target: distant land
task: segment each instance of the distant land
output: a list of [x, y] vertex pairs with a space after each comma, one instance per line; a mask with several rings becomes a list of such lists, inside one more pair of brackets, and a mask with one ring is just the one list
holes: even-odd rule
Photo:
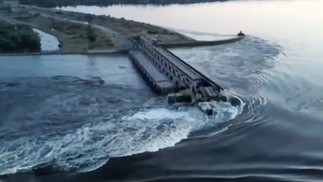
[[140, 5], [147, 4], [163, 5], [172, 4], [190, 4], [194, 3], [213, 2], [223, 2], [228, 0], [59, 0], [55, 1], [51, 0], [20, 0], [18, 1], [22, 4], [29, 5], [34, 5], [44, 7], [57, 7], [68, 6], [85, 5], [89, 5], [106, 6], [110, 5], [127, 4], [131, 4], [135, 5], [136, 4]]
[[65, 54], [79, 54], [117, 52], [123, 49], [127, 44], [126, 38], [140, 35], [144, 35], [159, 43], [178, 43], [191, 41], [191, 39], [179, 33], [160, 27], [121, 18], [116, 18], [108, 16], [97, 16], [88, 14], [64, 11], [53, 8], [43, 8], [35, 6], [23, 5], [9, 1], [0, 1], [0, 55], [14, 54], [41, 53], [41, 48], [40, 39], [33, 29], [34, 28], [56, 37], [60, 43], [58, 52]]
[[[170, 46], [177, 45], [189, 45], [197, 43], [193, 39], [181, 34], [165, 28], [122, 18], [117, 18], [103, 15], [99, 16], [88, 14], [65, 11], [60, 9], [38, 6], [49, 6], [44, 4], [46, 2], [55, 7], [67, 3], [92, 3], [99, 2], [116, 3], [116, 0], [107, 1], [91, 0], [59, 0], [55, 1], [49, 0], [19, 0], [31, 3], [42, 3], [30, 5], [22, 4], [9, 0], [0, 0], [0, 55], [12, 55], [34, 53], [44, 54], [41, 49], [40, 39], [33, 29], [36, 29], [48, 34], [55, 36], [59, 42], [59, 49], [51, 53], [68, 54], [96, 54], [121, 52], [125, 50], [130, 46], [128, 39], [137, 36], [144, 36], [157, 43]], [[163, 3], [169, 2], [195, 2], [192, 0], [173, 1], [168, 0], [164, 0]], [[124, 2], [130, 4], [125, 0], [120, 0], [118, 3]], [[160, 3], [161, 1], [154, 0], [151, 2]], [[138, 3], [143, 3], [143, 1], [138, 1]], [[132, 4], [136, 1], [131, 1]]]

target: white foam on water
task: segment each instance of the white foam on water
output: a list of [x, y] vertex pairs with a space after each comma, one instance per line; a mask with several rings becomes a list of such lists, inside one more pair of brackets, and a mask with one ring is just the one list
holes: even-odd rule
[[[207, 127], [215, 126], [219, 123], [228, 121], [234, 118], [241, 112], [241, 108], [232, 106], [228, 103], [223, 102], [215, 103], [217, 107], [217, 113], [214, 117], [208, 118], [198, 107], [183, 107], [178, 109], [158, 108], [143, 109], [142, 111], [120, 118], [112, 119], [105, 116], [93, 118], [91, 122], [63, 136], [59, 135], [46, 138], [33, 136], [21, 138], [11, 141], [3, 141], [0, 145], [0, 174], [5, 174], [28, 170], [35, 166], [46, 163], [52, 163], [60, 169], [68, 171], [76, 171], [80, 172], [91, 171], [100, 167], [106, 163], [112, 157], [116, 157], [127, 156], [140, 153], [157, 151], [164, 148], [173, 146], [180, 141], [189, 137], [190, 133]], [[59, 103], [65, 107], [69, 107], [82, 98], [79, 95]], [[50, 99], [56, 99], [61, 100], [61, 97], [54, 97]], [[87, 112], [97, 112], [94, 106], [93, 111]]]

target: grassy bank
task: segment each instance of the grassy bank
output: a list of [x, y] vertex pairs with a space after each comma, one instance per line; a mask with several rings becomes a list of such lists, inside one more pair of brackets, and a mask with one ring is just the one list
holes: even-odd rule
[[144, 35], [158, 42], [163, 43], [181, 42], [189, 40], [186, 37], [172, 31], [156, 26], [124, 19], [125, 18], [116, 18], [108, 16], [98, 16], [87, 14], [63, 11], [61, 10], [44, 8], [22, 5], [9, 1], [0, 2], [0, 19], [6, 20], [8, 22], [23, 24], [36, 28], [42, 31], [53, 35], [57, 37], [61, 44], [61, 52], [64, 53], [88, 53], [87, 52], [111, 50], [116, 48], [116, 43], [119, 36], [114, 36], [117, 34], [127, 38], [136, 35]]
[[[95, 49], [99, 50], [106, 49], [112, 49], [114, 46], [113, 39], [111, 36], [107, 35], [100, 31], [89, 26], [84, 25], [60, 20], [55, 18], [55, 16], [45, 16], [48, 14], [43, 14], [35, 8], [17, 5], [10, 5], [10, 11], [1, 11], [0, 16], [5, 20], [13, 22], [20, 23], [33, 27], [45, 32], [53, 35], [57, 37], [61, 44], [61, 52], [65, 53], [69, 53], [73, 52], [78, 53], [82, 53]], [[7, 4], [2, 4], [2, 7], [7, 7]]]
[[144, 35], [148, 37], [152, 40], [159, 42], [167, 43], [180, 42], [184, 42], [188, 40], [187, 37], [173, 31], [171, 31], [162, 27], [157, 26], [146, 23], [138, 22], [131, 20], [127, 20], [123, 18], [116, 18], [109, 16], [102, 15], [98, 16], [89, 14], [73, 12], [65, 11], [54, 9], [50, 9], [50, 11], [46, 8], [31, 7], [38, 12], [44, 13], [48, 15], [57, 17], [86, 22], [90, 18], [92, 23], [106, 28], [114, 31], [120, 33], [126, 37], [130, 37], [136, 35]]
[[72, 52], [84, 52], [95, 49], [101, 50], [102, 49], [112, 49], [114, 46], [112, 37], [111, 37], [96, 29], [87, 27], [87, 26], [75, 23], [72, 23], [55, 19], [56, 18], [46, 17], [36, 13], [31, 16], [23, 16], [15, 17], [15, 19], [27, 22], [37, 28], [45, 32], [47, 32], [57, 37], [61, 44], [61, 52], [65, 53]]

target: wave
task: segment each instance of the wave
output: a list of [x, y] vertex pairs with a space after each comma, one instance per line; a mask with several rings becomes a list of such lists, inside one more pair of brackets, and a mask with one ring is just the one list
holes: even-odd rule
[[[219, 123], [229, 121], [238, 115], [242, 109], [232, 106], [228, 103], [222, 102], [217, 103], [218, 113], [212, 118], [208, 118], [199, 108], [191, 107], [169, 108], [164, 98], [138, 97], [139, 91], [142, 96], [142, 90], [105, 85], [97, 77], [93, 81], [69, 77], [59, 77], [36, 79], [28, 78], [15, 87], [0, 90], [5, 104], [10, 98], [12, 103], [12, 111], [3, 116], [2, 126], [0, 133], [4, 138], [0, 140], [0, 175], [31, 171], [45, 173], [64, 171], [69, 172], [82, 172], [91, 171], [100, 167], [113, 157], [121, 157], [146, 152], [153, 152], [164, 148], [173, 146], [184, 139], [188, 138], [191, 133], [206, 128], [214, 127]], [[13, 99], [8, 95], [20, 95]]]
[[203, 72], [203, 73], [223, 86], [238, 93], [240, 97], [253, 95], [257, 94], [262, 85], [268, 81], [270, 77], [270, 74], [268, 70], [272, 70], [274, 68], [278, 61], [276, 57], [283, 52], [283, 48], [280, 46], [258, 37], [248, 36], [241, 41], [231, 44], [216, 46], [205, 47], [186, 49], [173, 49], [172, 52], [174, 53], [197, 69]]

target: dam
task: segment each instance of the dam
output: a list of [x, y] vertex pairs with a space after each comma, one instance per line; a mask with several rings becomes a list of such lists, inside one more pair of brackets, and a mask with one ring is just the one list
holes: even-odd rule
[[[173, 104], [188, 104], [193, 105], [201, 102], [218, 101], [228, 101], [222, 87], [175, 55], [166, 48], [167, 45], [160, 45], [147, 37], [141, 36], [137, 36], [130, 39], [133, 45], [132, 47], [128, 52], [130, 59], [145, 81], [156, 94], [161, 95], [168, 95], [168, 103]], [[217, 44], [229, 43], [240, 40], [245, 36], [243, 35], [238, 35], [237, 39], [231, 39], [227, 41], [215, 42], [212, 44]], [[212, 42], [202, 42], [203, 45], [211, 45]], [[208, 114], [212, 114], [212, 110], [206, 109]], [[195, 46], [190, 43], [186, 46]], [[169, 46], [174, 48], [174, 45]], [[185, 46], [181, 44], [180, 47]]]

